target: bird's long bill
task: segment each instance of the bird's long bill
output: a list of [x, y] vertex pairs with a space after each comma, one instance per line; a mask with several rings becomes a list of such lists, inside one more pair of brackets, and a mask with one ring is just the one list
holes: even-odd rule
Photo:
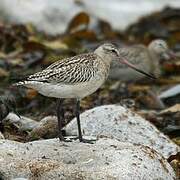
[[171, 57], [169, 58], [176, 59], [177, 58], [176, 54], [172, 51], [170, 50], [166, 53]]
[[120, 59], [121, 63], [126, 64], [126, 65], [140, 73], [141, 73], [147, 76], [152, 79], [156, 79], [156, 77], [143, 71], [139, 69], [135, 66], [129, 62], [125, 59], [121, 59], [121, 61]]

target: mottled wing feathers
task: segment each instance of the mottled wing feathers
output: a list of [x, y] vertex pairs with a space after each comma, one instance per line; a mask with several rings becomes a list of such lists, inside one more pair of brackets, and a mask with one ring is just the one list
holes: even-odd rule
[[27, 80], [30, 81], [48, 82], [51, 83], [67, 83], [71, 84], [89, 81], [92, 77], [94, 77], [96, 73], [98, 70], [98, 64], [97, 57], [96, 55], [92, 53], [87, 53], [89, 54], [84, 54], [72, 57], [62, 60], [56, 62], [52, 64], [44, 70], [42, 71], [29, 76]]

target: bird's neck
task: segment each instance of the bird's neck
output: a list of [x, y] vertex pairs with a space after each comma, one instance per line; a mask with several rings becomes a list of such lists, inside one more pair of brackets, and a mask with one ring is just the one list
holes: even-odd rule
[[105, 78], [106, 80], [109, 74], [110, 67], [111, 61], [110, 57], [103, 55], [102, 54], [95, 51], [95, 53], [99, 58], [101, 66], [101, 70], [100, 70], [103, 75]]
[[158, 60], [159, 62], [160, 58], [160, 55], [154, 50], [154, 46], [153, 43], [150, 43], [148, 47], [148, 50], [150, 54], [154, 59], [154, 60]]
[[157, 54], [151, 45], [151, 43], [148, 47], [148, 50], [150, 58], [151, 64], [151, 68], [154, 73], [154, 76], [155, 74], [158, 78], [159, 77], [161, 73], [160, 62], [160, 58], [159, 54]]
[[112, 61], [110, 57], [105, 55], [106, 56], [100, 56], [102, 63], [104, 67], [104, 70], [108, 73], [109, 73], [110, 65], [111, 65], [111, 61]]
[[98, 49], [97, 49], [93, 52], [99, 57], [100, 57], [103, 63], [107, 65], [105, 66], [108, 66], [109, 67], [111, 63], [112, 59], [108, 54], [103, 53]]

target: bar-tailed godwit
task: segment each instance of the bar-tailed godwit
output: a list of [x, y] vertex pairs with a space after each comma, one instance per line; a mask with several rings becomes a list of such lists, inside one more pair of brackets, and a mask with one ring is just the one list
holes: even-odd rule
[[62, 99], [67, 98], [74, 98], [77, 100], [76, 107], [76, 115], [78, 127], [79, 139], [82, 142], [88, 142], [88, 140], [83, 139], [81, 130], [80, 121], [80, 100], [85, 97], [93, 93], [104, 83], [108, 76], [111, 62], [113, 60], [126, 65], [134, 69], [139, 72], [145, 74], [151, 78], [155, 77], [137, 68], [128, 62], [119, 52], [118, 48], [112, 44], [107, 43], [98, 47], [95, 51], [91, 53], [83, 54], [61, 60], [54, 63], [42, 71], [36, 73], [30, 76], [25, 80], [16, 84], [17, 85], [22, 85], [31, 88], [35, 89], [41, 94], [45, 96], [58, 98], [57, 105], [57, 112], [59, 131], [59, 139], [64, 141], [64, 138], [61, 131], [62, 127], [62, 120], [63, 116]]
[[[150, 73], [156, 76], [157, 77], [159, 77], [161, 73], [160, 60], [163, 59], [175, 58], [175, 54], [169, 49], [167, 44], [164, 40], [158, 39], [157, 40], [153, 40], [147, 47], [143, 45], [134, 45], [132, 46], [119, 48], [120, 55], [127, 59], [131, 63], [135, 65], [139, 69], [143, 69], [145, 72]], [[145, 77], [140, 74], [134, 71], [126, 65], [121, 63], [116, 62], [118, 61], [113, 61], [111, 67], [110, 72], [110, 76], [108, 76], [112, 79], [115, 79], [123, 81], [133, 81], [141, 79]]]

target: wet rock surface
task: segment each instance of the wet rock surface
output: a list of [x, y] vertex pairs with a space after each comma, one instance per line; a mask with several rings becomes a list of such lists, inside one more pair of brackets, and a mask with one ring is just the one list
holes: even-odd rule
[[[105, 106], [100, 106], [87, 111], [81, 114], [81, 125], [83, 134], [87, 136], [108, 137], [115, 138], [121, 141], [136, 143], [148, 146], [154, 149], [160, 153], [165, 157], [168, 158], [170, 155], [175, 154], [180, 150], [178, 146], [174, 143], [166, 136], [162, 133], [153, 125], [135, 113], [121, 106], [117, 105], [103, 105]], [[75, 118], [65, 127], [66, 135], [77, 135], [77, 123]]]
[[175, 174], [169, 163], [158, 153], [148, 147], [141, 145], [136, 145], [125, 142], [120, 142], [114, 139], [103, 138], [98, 140], [95, 144], [90, 144], [80, 143], [77, 141], [67, 143], [61, 142], [57, 139], [42, 140], [26, 143], [22, 143], [6, 140], [0, 140], [0, 176], [4, 179], [22, 178], [33, 179], [99, 179], [121, 179], [125, 180], [134, 178], [134, 180], [143, 178], [148, 180], [153, 179], [162, 179], [171, 180], [175, 179]]

